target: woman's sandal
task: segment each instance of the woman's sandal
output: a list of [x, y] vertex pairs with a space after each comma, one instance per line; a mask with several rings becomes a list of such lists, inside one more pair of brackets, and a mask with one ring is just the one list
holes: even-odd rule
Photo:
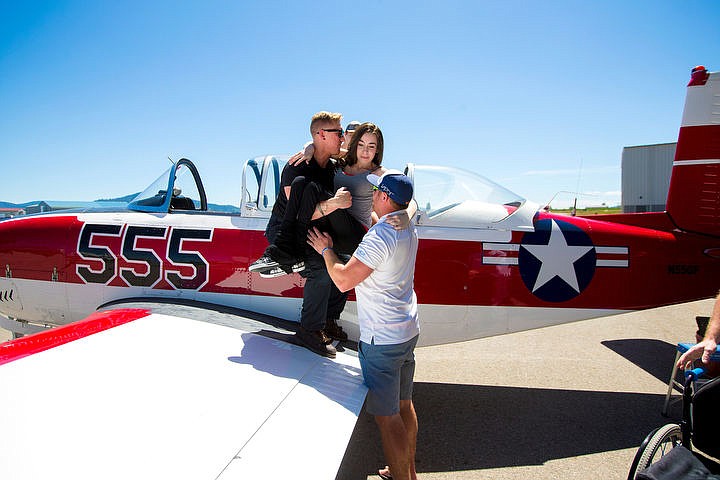
[[390, 472], [389, 466], [385, 466], [383, 469], [379, 470], [377, 474], [381, 479], [386, 480], [392, 480], [393, 478]]

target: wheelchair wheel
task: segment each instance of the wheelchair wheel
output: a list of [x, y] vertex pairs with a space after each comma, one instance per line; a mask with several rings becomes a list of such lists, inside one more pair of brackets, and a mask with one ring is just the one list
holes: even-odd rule
[[681, 444], [682, 440], [682, 434], [680, 425], [676, 424], [666, 424], [648, 435], [639, 448], [634, 459], [628, 476], [628, 480], [634, 480], [639, 472], [645, 469], [668, 453], [673, 448]]

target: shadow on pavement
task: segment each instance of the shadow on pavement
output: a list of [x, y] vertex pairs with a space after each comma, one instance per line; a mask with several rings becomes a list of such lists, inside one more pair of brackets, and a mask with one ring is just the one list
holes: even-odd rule
[[[651, 430], [668, 422], [660, 415], [663, 395], [511, 387], [424, 383], [416, 383], [414, 398], [420, 426], [417, 453], [417, 472], [446, 472], [518, 466], [541, 465], [550, 460], [636, 447]], [[337, 476], [341, 480], [364, 479], [385, 464], [374, 419], [362, 411]]]
[[662, 382], [667, 383], [672, 371], [672, 367], [676, 352], [677, 346], [664, 341], [652, 339], [623, 339], [619, 340], [608, 340], [600, 343], [634, 364]]

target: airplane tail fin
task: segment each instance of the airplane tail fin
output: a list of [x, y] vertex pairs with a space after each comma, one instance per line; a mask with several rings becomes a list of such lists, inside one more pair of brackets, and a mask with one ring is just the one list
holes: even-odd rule
[[720, 236], [720, 72], [709, 73], [702, 65], [692, 69], [691, 79], [688, 85], [685, 105], [680, 129], [667, 200], [666, 209], [676, 226], [684, 230], [711, 235]]

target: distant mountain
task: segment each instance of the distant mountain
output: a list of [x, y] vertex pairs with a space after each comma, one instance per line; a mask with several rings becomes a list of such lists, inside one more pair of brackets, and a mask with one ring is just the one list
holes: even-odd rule
[[24, 208], [30, 205], [34, 205], [40, 202], [38, 201], [33, 201], [17, 204], [9, 202], [0, 201], [0, 208]]
[[[239, 213], [239, 208], [232, 205], [223, 205], [208, 203], [208, 209], [212, 211], [231, 213]], [[19, 204], [4, 201], [0, 201], [0, 208], [23, 208], [40, 203], [40, 199]], [[128, 203], [140, 193], [131, 194], [120, 197], [105, 199], [100, 199], [94, 201], [98, 202], [121, 202]]]
[[126, 195], [122, 197], [113, 198], [109, 199], [99, 199], [95, 201], [102, 202], [111, 202], [109, 201], [118, 202], [124, 202], [128, 203], [137, 196], [140, 192], [137, 192], [137, 193]]
[[[40, 200], [31, 201], [18, 204], [4, 201], [0, 201], [0, 208], [23, 208], [27, 207], [31, 205], [36, 205], [42, 201]], [[107, 199], [100, 199], [94, 201], [98, 202], [123, 202], [128, 203], [135, 197], [140, 193], [131, 194], [124, 196], [115, 198]]]

